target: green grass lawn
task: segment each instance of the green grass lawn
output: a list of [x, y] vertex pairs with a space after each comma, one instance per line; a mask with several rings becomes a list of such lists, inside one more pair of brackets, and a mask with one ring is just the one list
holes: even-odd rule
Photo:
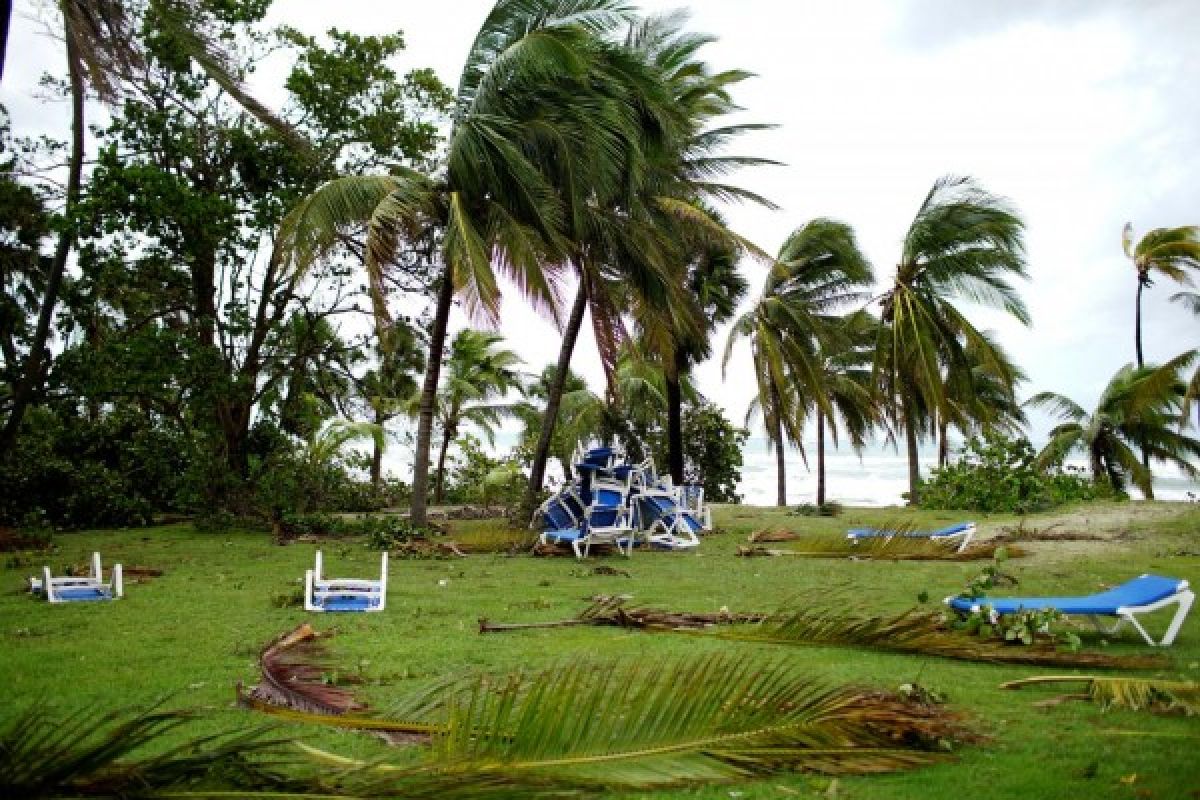
[[[603, 657], [644, 658], [713, 650], [760, 653], [834, 683], [850, 682], [890, 688], [912, 680], [945, 694], [951, 704], [966, 711], [990, 741], [960, 750], [956, 761], [905, 773], [830, 781], [804, 775], [658, 795], [715, 798], [826, 796], [853, 798], [1171, 798], [1200, 796], [1197, 719], [1102, 710], [1080, 702], [1040, 710], [1031, 703], [1067, 689], [999, 691], [1001, 681], [1062, 670], [985, 665], [844, 649], [771, 646], [586, 627], [479, 636], [476, 620], [533, 621], [572, 617], [596, 594], [633, 594], [633, 603], [697, 611], [764, 611], [826, 589], [854, 590], [865, 608], [894, 612], [912, 606], [922, 590], [935, 599], [957, 592], [982, 564], [734, 557], [748, 533], [763, 526], [839, 536], [851, 525], [900, 520], [924, 526], [960, 520], [960, 514], [850, 509], [837, 519], [814, 519], [749, 507], [724, 507], [717, 512], [718, 534], [693, 553], [636, 553], [628, 562], [615, 556], [587, 561], [482, 555], [451, 561], [393, 560], [387, 609], [383, 614], [322, 616], [275, 606], [274, 598], [298, 591], [316, 544], [274, 545], [264, 533], [198, 534], [187, 525], [59, 535], [57, 552], [33, 560], [58, 568], [100, 550], [105, 561], [163, 568], [165, 576], [128, 586], [119, 603], [52, 606], [24, 594], [28, 565], [0, 570], [0, 716], [7, 717], [37, 701], [65, 710], [127, 708], [168, 698], [167, 705], [213, 709], [192, 731], [243, 729], [265, 720], [233, 706], [234, 685], [257, 681], [256, 656], [263, 642], [307, 619], [338, 632], [331, 643], [338, 665], [368, 678], [360, 693], [377, 709], [386, 710], [392, 699], [456, 673], [573, 663]], [[1091, 505], [1029, 519], [1026, 526], [1101, 534], [1103, 542], [1042, 542], [1029, 545], [1030, 556], [1006, 563], [1025, 593], [1087, 593], [1150, 570], [1200, 583], [1200, 507], [1168, 504]], [[353, 541], [324, 543], [327, 574], [373, 576], [379, 556]], [[1200, 615], [1192, 615], [1170, 653], [1175, 665], [1161, 677], [1200, 679]], [[296, 735], [347, 755], [377, 758], [388, 753], [367, 735], [296, 728]], [[1012, 518], [976, 516], [985, 537], [1016, 521]], [[594, 575], [591, 568], [602, 563], [626, 569], [631, 577]], [[1146, 649], [1127, 635], [1109, 648], [1132, 652]], [[480, 523], [457, 524], [465, 539]], [[1152, 631], [1162, 631], [1166, 618], [1151, 619]]]

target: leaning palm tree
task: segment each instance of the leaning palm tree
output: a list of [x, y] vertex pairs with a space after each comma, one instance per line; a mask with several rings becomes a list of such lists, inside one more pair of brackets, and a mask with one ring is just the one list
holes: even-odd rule
[[835, 416], [826, 388], [818, 353], [838, 339], [834, 321], [839, 308], [866, 298], [861, 289], [872, 281], [871, 266], [858, 247], [852, 228], [844, 223], [818, 217], [792, 233], [782, 247], [757, 303], [734, 323], [727, 340], [722, 369], [727, 369], [735, 343], [742, 338], [750, 339], [757, 392], [749, 413], [761, 412], [777, 462], [777, 506], [786, 505], [785, 448], [788, 444], [798, 447], [804, 457], [802, 438], [807, 406], [812, 406], [830, 418]]
[[1200, 226], [1185, 226], [1174, 228], [1159, 228], [1149, 231], [1135, 245], [1133, 239], [1133, 228], [1131, 223], [1126, 223], [1122, 236], [1122, 245], [1126, 256], [1131, 259], [1136, 271], [1138, 281], [1135, 306], [1135, 342], [1137, 366], [1144, 366], [1142, 331], [1142, 297], [1144, 289], [1152, 286], [1156, 273], [1185, 286], [1193, 284], [1188, 270], [1200, 270]]
[[436, 399], [449, 314], [456, 293], [469, 313], [495, 322], [501, 306], [497, 270], [507, 276], [539, 310], [557, 316], [557, 283], [564, 264], [576, 250], [569, 234], [575, 210], [586, 203], [580, 198], [613, 197], [628, 172], [624, 163], [644, 121], [638, 96], [626, 91], [645, 82], [645, 69], [618, 54], [605, 35], [632, 22], [628, 6], [617, 0], [497, 0], [470, 49], [457, 89], [452, 124], [441, 169], [434, 176], [399, 168], [392, 175], [343, 177], [327, 183], [299, 204], [281, 226], [281, 245], [301, 271], [340, 245], [345, 228], [367, 226], [366, 265], [378, 318], [387, 319], [381, 291], [382, 272], [395, 262], [401, 247], [434, 243], [443, 266], [437, 285], [426, 371], [420, 397], [413, 477], [412, 522], [422, 525], [426, 518], [429, 460]]
[[513, 351], [497, 347], [505, 339], [499, 334], [464, 329], [457, 334], [452, 343], [447, 361], [447, 376], [437, 395], [435, 416], [442, 438], [435, 476], [435, 503], [440, 504], [444, 499], [445, 465], [448, 451], [464, 424], [471, 424], [482, 431], [494, 445], [495, 429], [503, 418], [513, 413], [512, 405], [496, 401], [514, 390], [522, 390], [521, 375], [516, 368], [522, 361]]
[[882, 323], [876, 349], [876, 374], [887, 413], [895, 430], [904, 429], [909, 470], [909, 501], [916, 504], [919, 478], [918, 439], [932, 430], [931, 418], [948, 413], [948, 406], [944, 375], [968, 363], [965, 350], [974, 349], [981, 364], [994, 371], [1004, 366], [994, 349], [954, 303], [959, 298], [999, 308], [1028, 325], [1029, 312], [1009, 280], [1010, 276], [1026, 277], [1022, 221], [1004, 200], [978, 187], [970, 178], [949, 176], [938, 179], [926, 196], [908, 230], [891, 288], [881, 297]]
[[1190, 459], [1200, 456], [1200, 439], [1189, 436], [1176, 428], [1186, 389], [1179, 373], [1197, 359], [1198, 351], [1192, 351], [1161, 366], [1123, 366], [1111, 379], [1100, 396], [1095, 409], [1090, 412], [1066, 396], [1050, 392], [1041, 393], [1027, 400], [1027, 405], [1048, 410], [1065, 421], [1050, 432], [1050, 440], [1037, 458], [1043, 468], [1060, 464], [1072, 451], [1081, 450], [1088, 456], [1094, 480], [1107, 482], [1114, 490], [1121, 491], [1130, 481], [1149, 499], [1153, 498], [1151, 470], [1135, 455], [1134, 446], [1141, 447], [1154, 460], [1174, 465], [1187, 475], [1197, 477], [1200, 472]]
[[[687, 296], [686, 267], [703, 240], [710, 246], [754, 251], [753, 247], [725, 228], [704, 206], [705, 200], [748, 200], [771, 205], [758, 195], [719, 180], [736, 167], [769, 162], [759, 159], [724, 155], [722, 149], [732, 138], [765, 126], [748, 124], [708, 127], [718, 118], [735, 110], [728, 88], [749, 76], [738, 70], [714, 73], [695, 56], [714, 37], [683, 32], [686, 13], [650, 17], [631, 30], [625, 48], [630, 56], [650, 64], [661, 80], [676, 128], [643, 143], [637, 176], [640, 198], [631, 205], [628, 196], [605, 202], [603, 197], [578, 208], [575, 216], [585, 223], [580, 233], [579, 288], [562, 338], [558, 366], [560, 376], [568, 369], [585, 312], [589, 311], [611, 393], [616, 389], [616, 365], [625, 331], [618, 308], [632, 309], [643, 339], [673, 362], [674, 340], [699, 337], [704, 325], [702, 314]], [[554, 387], [548, 400], [542, 437], [535, 452], [525, 502], [529, 506], [540, 490], [562, 387]], [[614, 217], [608, 210], [614, 203], [621, 213]]]

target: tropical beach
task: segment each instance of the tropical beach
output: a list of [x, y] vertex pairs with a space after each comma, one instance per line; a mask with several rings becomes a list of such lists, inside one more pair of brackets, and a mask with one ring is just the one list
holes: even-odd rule
[[1200, 21], [1188, 3], [1009, 4], [1000, 0], [783, 4], [601, 0], [466, 0], [453, 6], [283, 0], [20, 0], [0, 7], [0, 678], [0, 798], [505, 798], [509, 797], [1174, 798], [1200, 794], [1200, 632], [1193, 610], [1200, 569], [1200, 235], [1191, 49]]

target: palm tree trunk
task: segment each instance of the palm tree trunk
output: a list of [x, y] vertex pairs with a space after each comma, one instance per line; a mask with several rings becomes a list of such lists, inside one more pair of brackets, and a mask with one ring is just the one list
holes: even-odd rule
[[919, 460], [916, 424], [908, 409], [904, 409], [904, 414], [909, 480], [909, 504], [916, 506], [919, 500], [918, 493], [918, 484], [920, 477]]
[[12, 11], [12, 4], [11, 0], [3, 0], [0, 4], [0, 80], [2, 80], [6, 58], [7, 46], [8, 41]]
[[429, 455], [431, 444], [434, 410], [450, 310], [452, 305], [454, 290], [451, 271], [448, 266], [442, 276], [430, 338], [430, 347], [420, 401], [417, 437], [414, 457], [413, 490], [410, 508], [410, 521], [415, 526], [424, 526], [427, 521]]
[[939, 419], [938, 428], [938, 464], [939, 468], [944, 468], [948, 461], [948, 426], [945, 421]]
[[[1139, 369], [1144, 367], [1144, 360], [1142, 338], [1142, 315], [1141, 310], [1142, 298], [1145, 282], [1140, 272], [1139, 274], [1135, 309], [1135, 341], [1137, 362]], [[1149, 470], [1149, 454], [1143, 442], [1141, 447], [1142, 463], [1145, 468]], [[1146, 499], [1154, 499], [1152, 490], [1147, 494]]]
[[439, 455], [436, 473], [434, 503], [440, 505], [444, 499], [444, 488], [445, 464], [452, 434], [450, 426], [447, 426], [444, 432]]
[[781, 419], [778, 411], [781, 405], [778, 389], [772, 382], [771, 389], [773, 406], [775, 410], [771, 434], [774, 440], [776, 455], [777, 479], [777, 493], [776, 506], [781, 507], [786, 507], [786, 475], [783, 428]]
[[548, 391], [546, 408], [543, 416], [542, 425], [521, 512], [530, 516], [537, 505], [537, 497], [542, 488], [559, 411], [569, 372], [570, 364], [587, 305], [587, 290], [586, 281], [582, 276], [563, 335], [553, 382]]
[[1135, 340], [1137, 364], [1139, 368], [1144, 367], [1144, 360], [1142, 338], [1142, 316], [1141, 309], [1144, 286], [1144, 281], [1139, 273], [1136, 296], [1135, 311]]
[[59, 237], [48, 274], [36, 327], [25, 362], [13, 390], [12, 408], [0, 434], [0, 461], [10, 455], [24, 416], [32, 402], [34, 394], [42, 382], [45, 367], [44, 358], [53, 318], [75, 234], [72, 216], [79, 199], [82, 177], [85, 123], [84, 110], [84, 83], [79, 54], [72, 37], [66, 36], [66, 45], [72, 114], [72, 136], [65, 201], [65, 226]]
[[816, 505], [819, 507], [824, 505], [826, 501], [826, 479], [825, 456], [825, 419], [823, 411], [817, 410], [817, 478]]
[[680, 486], [684, 481], [684, 464], [682, 422], [682, 394], [681, 389], [682, 353], [677, 348], [673, 355], [673, 363], [665, 376], [667, 411], [668, 461], [670, 474], [674, 483]]

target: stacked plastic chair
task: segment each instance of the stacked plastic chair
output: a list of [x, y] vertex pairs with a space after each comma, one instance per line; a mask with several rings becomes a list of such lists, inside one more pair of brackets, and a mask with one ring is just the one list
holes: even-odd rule
[[78, 602], [109, 601], [123, 596], [123, 576], [121, 564], [117, 564], [112, 568], [110, 582], [104, 583], [100, 555], [96, 551], [92, 556], [89, 575], [83, 576], [53, 576], [48, 566], [43, 568], [43, 578], [29, 578], [29, 586], [32, 593], [44, 596], [48, 602], [56, 604]]
[[588, 557], [592, 544], [609, 544], [628, 557], [635, 546], [645, 545], [659, 549], [680, 550], [698, 547], [700, 533], [712, 528], [711, 511], [703, 502], [703, 488], [695, 486], [674, 486], [669, 476], [658, 476], [651, 458], [634, 465], [618, 447], [599, 446], [579, 449], [575, 456], [577, 479], [549, 498], [535, 513], [531, 526], [542, 528], [541, 543], [549, 545], [570, 546], [578, 559]]

